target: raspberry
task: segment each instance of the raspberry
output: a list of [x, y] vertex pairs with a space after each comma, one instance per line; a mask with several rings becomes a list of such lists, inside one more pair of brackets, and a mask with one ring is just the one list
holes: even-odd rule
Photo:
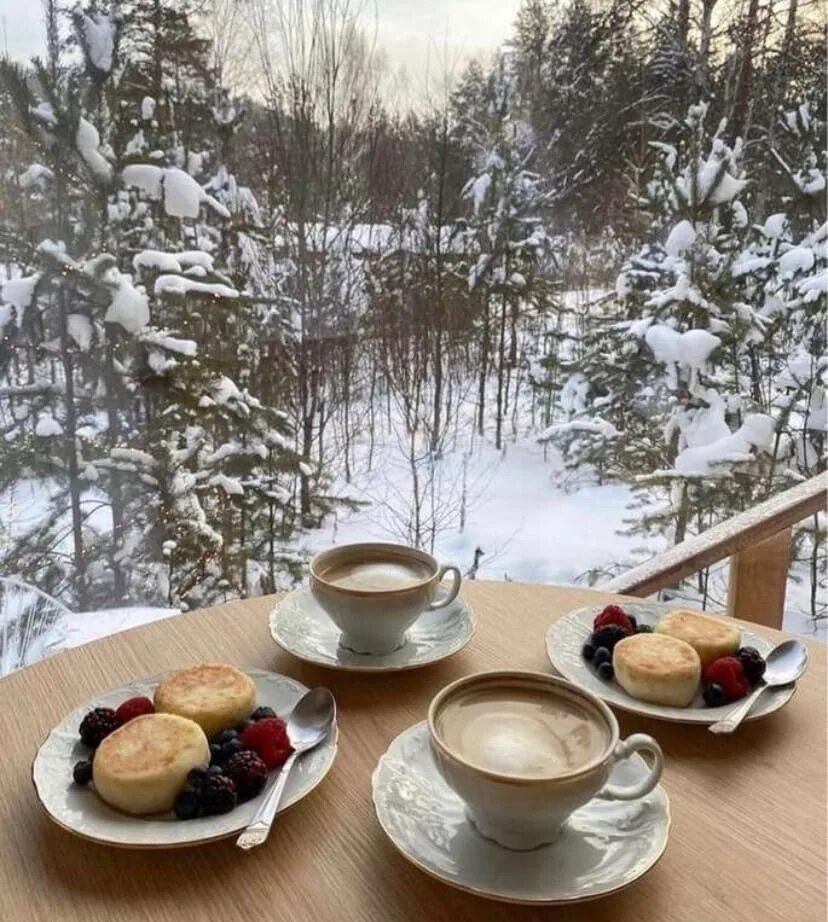
[[245, 730], [240, 737], [245, 746], [254, 751], [263, 761], [270, 770], [281, 766], [293, 750], [287, 734], [285, 722], [279, 718], [263, 718]]
[[152, 701], [146, 697], [140, 696], [131, 698], [123, 702], [116, 710], [116, 716], [120, 723], [123, 724], [136, 717], [154, 713], [154, 706]]
[[722, 657], [708, 664], [703, 671], [703, 684], [708, 685], [717, 684], [723, 689], [728, 701], [735, 701], [747, 695], [751, 689], [742, 664], [738, 658], [731, 656], [729, 657]]
[[627, 633], [633, 633], [636, 628], [634, 621], [619, 605], [612, 604], [605, 607], [599, 615], [594, 619], [593, 628], [596, 631], [604, 627], [611, 625], [615, 625], [621, 628]]
[[227, 762], [225, 766], [225, 773], [234, 781], [240, 800], [247, 800], [259, 794], [266, 782], [268, 774], [268, 767], [256, 753], [251, 751], [244, 751], [235, 754]]
[[79, 735], [83, 744], [93, 749], [97, 748], [105, 737], [118, 728], [119, 724], [115, 711], [110, 708], [95, 708], [84, 716], [79, 728]]

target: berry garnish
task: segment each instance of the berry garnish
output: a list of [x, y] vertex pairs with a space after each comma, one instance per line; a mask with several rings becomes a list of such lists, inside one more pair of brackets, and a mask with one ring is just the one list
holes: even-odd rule
[[226, 761], [234, 755], [245, 750], [247, 748], [240, 738], [236, 737], [225, 742], [221, 747], [221, 760]]
[[600, 678], [608, 681], [613, 679], [614, 675], [614, 670], [611, 661], [604, 661], [598, 666], [597, 671]]
[[628, 618], [632, 626], [633, 633], [637, 632], [638, 625], [636, 617], [632, 615], [627, 615]]
[[639, 624], [636, 629], [636, 633], [642, 634], [643, 633], [652, 633], [654, 630], [652, 626], [648, 624]]
[[125, 701], [116, 709], [115, 713], [121, 725], [136, 717], [154, 713], [154, 704], [149, 698], [142, 696], [137, 696], [129, 699]]
[[218, 765], [210, 765], [207, 771], [207, 776], [215, 776], [224, 774], [224, 770], [222, 766]]
[[84, 760], [76, 763], [73, 769], [73, 779], [75, 783], [82, 786], [86, 785], [92, 780], [93, 772], [93, 764], [92, 760]]
[[281, 766], [292, 751], [292, 746], [288, 737], [285, 722], [278, 718], [263, 718], [243, 732], [240, 738], [246, 747], [256, 752], [270, 770]]
[[225, 767], [225, 773], [234, 781], [240, 801], [247, 800], [259, 794], [266, 782], [268, 774], [268, 767], [260, 757], [253, 751], [243, 751], [232, 756], [228, 761]]
[[765, 672], [766, 666], [766, 662], [757, 649], [750, 647], [742, 647], [737, 651], [736, 656], [741, 662], [748, 680], [754, 686], [761, 680]]
[[589, 640], [596, 648], [604, 647], [611, 651], [614, 649], [615, 644], [626, 637], [630, 632], [615, 624], [610, 624], [593, 632]]
[[216, 743], [211, 743], [210, 746], [211, 766], [216, 764], [221, 761], [221, 746]]
[[590, 643], [586, 643], [582, 648], [582, 655], [588, 662], [592, 660], [596, 651], [595, 647]]
[[610, 625], [614, 625], [620, 627], [627, 633], [631, 633], [635, 630], [633, 621], [620, 605], [611, 604], [605, 607], [599, 615], [594, 619], [593, 628], [596, 632], [602, 628]]
[[709, 707], [718, 707], [727, 703], [727, 696], [723, 687], [715, 682], [704, 687], [703, 696], [705, 704]]
[[748, 694], [750, 687], [741, 662], [737, 657], [730, 656], [720, 658], [708, 664], [703, 671], [703, 684], [708, 685], [716, 684], [722, 687], [728, 701], [735, 701]]
[[595, 651], [592, 662], [596, 668], [605, 662], [611, 662], [612, 655], [609, 649], [605, 647], [598, 647]]
[[246, 729], [250, 726], [252, 726], [255, 721], [251, 719], [245, 719], [238, 723], [234, 728], [239, 735]]
[[176, 816], [180, 819], [185, 820], [194, 818], [198, 815], [201, 805], [201, 799], [198, 793], [192, 789], [185, 789], [176, 798], [173, 808]]
[[202, 767], [195, 767], [188, 772], [187, 779], [187, 785], [193, 788], [197, 789], [201, 787], [206, 779], [208, 774], [207, 769]]
[[212, 741], [216, 743], [220, 746], [232, 740], [237, 738], [238, 734], [235, 729], [227, 729], [220, 732]]
[[256, 721], [268, 718], [274, 718], [278, 716], [272, 708], [265, 706], [260, 706], [251, 715], [251, 720]]
[[227, 813], [235, 807], [237, 802], [237, 795], [235, 785], [232, 779], [222, 774], [209, 774], [201, 789], [201, 806], [206, 814], [220, 814]]
[[119, 722], [114, 710], [110, 708], [96, 708], [84, 716], [79, 728], [80, 741], [85, 745], [93, 749], [97, 748], [105, 737], [118, 728]]

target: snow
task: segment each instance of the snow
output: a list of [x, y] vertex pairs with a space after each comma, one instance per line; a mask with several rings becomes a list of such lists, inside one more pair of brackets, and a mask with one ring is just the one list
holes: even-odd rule
[[44, 187], [46, 182], [54, 178], [54, 173], [50, 168], [38, 163], [32, 163], [24, 172], [19, 175], [18, 180], [21, 188], [25, 190]]
[[160, 200], [162, 192], [162, 181], [164, 177], [164, 170], [157, 166], [146, 164], [129, 164], [122, 170], [122, 179], [126, 186], [140, 189], [153, 200]]
[[597, 434], [605, 438], [614, 438], [619, 434], [617, 429], [610, 423], [599, 418], [590, 418], [592, 419], [575, 420], [554, 424], [548, 427], [538, 435], [537, 440], [541, 443], [548, 441], [557, 435], [570, 432], [581, 432]]
[[37, 246], [37, 252], [46, 256], [61, 264], [71, 268], [77, 268], [78, 264], [67, 254], [65, 242], [60, 241], [56, 241], [46, 238]]
[[157, 346], [172, 352], [191, 357], [197, 355], [197, 343], [192, 340], [173, 337], [168, 335], [162, 331], [149, 331], [141, 336], [141, 341], [148, 345]]
[[[31, 304], [35, 289], [41, 277], [41, 273], [36, 273], [30, 276], [6, 280], [0, 287], [0, 298], [15, 308], [18, 326], [21, 325], [25, 311]], [[4, 326], [8, 321], [0, 322], [0, 326]]]
[[82, 612], [71, 612], [61, 618], [55, 626], [55, 633], [61, 635], [60, 648], [70, 648], [77, 647], [97, 639], [113, 635], [129, 629], [179, 615], [180, 611], [176, 609], [137, 606]]
[[805, 272], [813, 268], [815, 261], [815, 255], [813, 249], [807, 246], [797, 246], [788, 250], [779, 257], [778, 264], [778, 272], [780, 280], [786, 280], [791, 278], [799, 271]]
[[214, 258], [209, 254], [201, 250], [189, 250], [175, 254], [177, 258], [183, 267], [192, 266], [197, 266], [202, 268], [209, 272], [213, 271]]
[[677, 257], [692, 246], [696, 239], [696, 233], [690, 221], [686, 220], [682, 220], [671, 231], [665, 243], [665, 250], [669, 256]]
[[219, 473], [211, 477], [208, 481], [209, 484], [220, 487], [223, 491], [229, 495], [244, 495], [244, 489], [239, 479], [227, 476]]
[[242, 401], [242, 395], [233, 381], [229, 378], [225, 376], [221, 376], [212, 386], [212, 396], [215, 403], [222, 405], [226, 404], [232, 401]]
[[53, 108], [50, 103], [44, 101], [39, 103], [35, 106], [30, 108], [31, 113], [37, 121], [52, 127], [58, 123]]
[[151, 120], [154, 118], [156, 106], [156, 102], [154, 98], [147, 95], [142, 99], [141, 106], [141, 116], [142, 120], [147, 121]]
[[100, 137], [96, 127], [82, 116], [79, 120], [76, 136], [76, 145], [80, 154], [91, 170], [100, 180], [109, 181], [112, 176], [112, 168], [110, 164], [100, 151]]
[[88, 351], [91, 344], [93, 331], [90, 319], [85, 315], [77, 313], [72, 313], [67, 316], [67, 327], [68, 333], [82, 351]]
[[734, 278], [738, 278], [744, 275], [754, 274], [772, 264], [773, 260], [767, 256], [760, 256], [752, 255], [749, 251], [745, 251], [733, 264], [731, 272]]
[[133, 266], [136, 270], [145, 269], [152, 269], [161, 272], [171, 272], [180, 273], [182, 270], [181, 264], [174, 254], [164, 252], [152, 249], [145, 249], [136, 254], [133, 258]]
[[[674, 466], [676, 471], [685, 476], [699, 477], [718, 476], [729, 476], [728, 468], [716, 469], [718, 464], [745, 462], [750, 460], [752, 456], [751, 449], [767, 451], [771, 450], [774, 439], [775, 428], [773, 419], [763, 414], [749, 414], [739, 429], [731, 433], [721, 434], [717, 424], [714, 438], [707, 439], [700, 434], [696, 435], [696, 443], [680, 452], [676, 458]], [[718, 416], [723, 423], [722, 408], [712, 408], [707, 420], [709, 426]]]
[[762, 230], [763, 234], [768, 238], [775, 239], [783, 236], [787, 222], [787, 215], [784, 213], [777, 213], [768, 217], [764, 223]]
[[62, 435], [64, 431], [62, 426], [56, 418], [47, 410], [39, 411], [37, 422], [35, 426], [35, 435], [44, 438], [54, 437]]
[[84, 36], [86, 50], [90, 61], [96, 69], [104, 73], [108, 73], [112, 70], [115, 35], [115, 24], [112, 18], [108, 13], [101, 11], [81, 14], [81, 28]]
[[644, 338], [656, 361], [666, 364], [677, 363], [696, 370], [703, 369], [713, 350], [721, 344], [720, 338], [700, 328], [680, 333], [665, 324], [652, 324], [646, 331]]
[[197, 218], [203, 194], [201, 187], [189, 174], [176, 168], [170, 168], [165, 171], [164, 180], [164, 202], [165, 212], [169, 215], [184, 218]]
[[112, 299], [104, 318], [105, 322], [118, 323], [129, 333], [137, 333], [149, 323], [150, 319], [149, 304], [147, 294], [140, 288], [136, 288], [132, 283], [132, 276], [113, 268], [105, 275], [105, 280], [113, 289]]
[[484, 202], [489, 188], [491, 184], [491, 176], [487, 173], [483, 173], [472, 181], [469, 185], [467, 195], [473, 201], [474, 214], [478, 215], [481, 208]]
[[209, 294], [217, 297], [236, 298], [240, 295], [237, 290], [219, 283], [208, 283], [200, 282], [190, 278], [179, 275], [165, 275], [159, 275], [155, 282], [154, 291], [157, 296], [167, 294], [185, 294], [192, 293]]

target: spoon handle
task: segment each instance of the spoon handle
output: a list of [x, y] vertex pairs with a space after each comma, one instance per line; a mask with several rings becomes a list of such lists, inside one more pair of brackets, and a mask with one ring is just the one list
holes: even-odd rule
[[708, 730], [713, 733], [718, 734], [728, 734], [735, 731], [750, 711], [754, 703], [764, 691], [768, 688], [767, 684], [762, 684], [736, 706], [727, 713], [725, 717], [709, 726]]
[[282, 766], [275, 782], [258, 809], [250, 823], [240, 835], [235, 844], [244, 850], [248, 850], [265, 843], [276, 817], [277, 810], [291, 769], [298, 754], [295, 749]]

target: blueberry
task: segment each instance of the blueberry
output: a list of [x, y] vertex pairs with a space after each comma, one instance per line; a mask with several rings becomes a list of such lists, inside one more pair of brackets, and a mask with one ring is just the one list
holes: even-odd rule
[[641, 634], [646, 633], [652, 633], [654, 629], [651, 625], [646, 624], [637, 625], [636, 632], [637, 633]]
[[93, 764], [91, 760], [84, 760], [76, 763], [73, 769], [73, 779], [76, 784], [81, 785], [86, 785], [92, 780], [93, 770]]
[[628, 636], [628, 632], [616, 625], [608, 625], [592, 633], [591, 642], [595, 647], [605, 647], [611, 651], [614, 647], [616, 643]]
[[719, 707], [727, 703], [727, 696], [725, 690], [719, 684], [713, 683], [704, 688], [703, 697], [705, 704], [709, 707]]
[[208, 773], [206, 768], [200, 767], [195, 767], [188, 772], [187, 779], [188, 786], [197, 789], [203, 783], [206, 778]]
[[249, 727], [253, 725], [255, 721], [251, 719], [245, 719], [236, 725], [235, 729], [238, 734], [242, 733]]
[[256, 708], [251, 716], [252, 721], [256, 721], [267, 718], [273, 718], [278, 716], [272, 708], [265, 706]]
[[174, 803], [174, 810], [175, 814], [178, 818], [183, 820], [192, 819], [198, 815], [201, 804], [200, 799], [197, 793], [186, 789], [179, 794]]
[[223, 775], [223, 768], [218, 765], [211, 765], [207, 771], [208, 776]]
[[598, 667], [597, 671], [600, 678], [608, 681], [614, 678], [614, 669], [610, 661], [603, 661]]
[[236, 737], [224, 743], [221, 747], [221, 759], [225, 761], [238, 752], [245, 750], [246, 748], [243, 742]]
[[582, 649], [582, 655], [586, 661], [592, 661], [595, 653], [595, 647], [589, 643], [585, 643]]
[[230, 741], [237, 738], [238, 735], [235, 729], [228, 729], [221, 731], [212, 741], [221, 746]]
[[215, 743], [211, 743], [210, 745], [211, 765], [214, 765], [221, 760], [221, 745]]
[[596, 668], [604, 663], [611, 662], [612, 655], [609, 649], [605, 647], [598, 647], [595, 651], [592, 662]]

